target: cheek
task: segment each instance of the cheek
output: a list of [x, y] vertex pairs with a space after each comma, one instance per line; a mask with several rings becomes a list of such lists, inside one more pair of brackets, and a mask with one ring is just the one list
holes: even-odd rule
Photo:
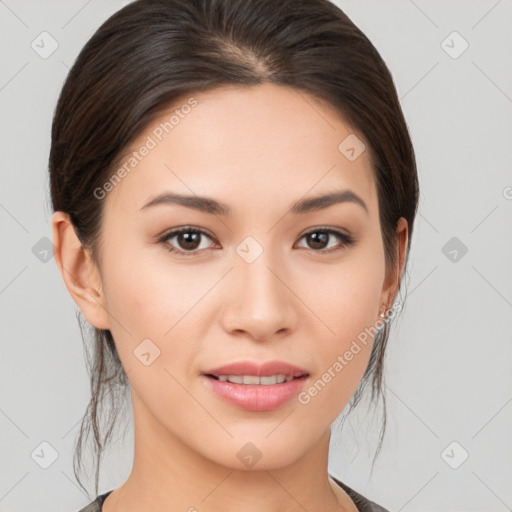
[[[108, 308], [111, 318], [111, 328], [121, 360], [127, 371], [136, 363], [135, 368], [139, 367], [140, 361], [135, 359], [144, 346], [139, 347], [144, 340], [151, 340], [156, 348], [146, 341], [149, 352], [160, 353], [151, 366], [157, 367], [164, 366], [169, 368], [188, 367], [188, 360], [195, 349], [194, 344], [197, 338], [190, 330], [196, 325], [195, 315], [199, 314], [201, 310], [200, 298], [207, 294], [218, 279], [214, 273], [205, 270], [200, 274], [190, 266], [171, 265], [166, 258], [165, 251], [146, 251], [139, 248], [104, 262], [106, 280], [105, 287]], [[177, 337], [189, 341], [186, 343], [171, 343]]]
[[375, 262], [375, 256], [360, 251], [338, 264], [315, 272], [313, 279], [308, 280], [307, 289], [302, 292], [311, 306], [311, 310], [325, 323], [325, 334], [324, 339], [331, 339], [331, 345], [335, 339], [339, 343], [345, 342], [357, 336], [361, 331], [374, 325], [378, 317], [384, 276], [384, 262]]
[[[184, 296], [190, 288], [190, 276], [180, 268], [172, 269], [166, 258], [167, 254], [164, 248], [154, 247], [145, 242], [141, 234], [137, 239], [130, 239], [130, 232], [125, 235], [110, 239], [111, 250], [107, 249], [104, 264], [106, 280], [105, 288], [109, 310], [120, 322], [125, 324], [126, 330], [140, 336], [160, 338], [185, 311], [187, 305]], [[116, 251], [115, 247], [120, 247], [122, 242], [123, 251]]]
[[374, 258], [370, 255], [366, 258], [361, 253], [352, 261], [345, 261], [336, 268], [315, 276], [315, 286], [311, 287], [307, 295], [310, 306], [318, 318], [312, 327], [311, 335], [315, 340], [319, 371], [314, 377], [310, 388], [306, 390], [303, 403], [310, 401], [325, 410], [333, 411], [333, 420], [348, 402], [358, 386], [367, 366], [373, 345], [376, 329], [379, 325], [378, 316], [383, 278], [383, 265], [376, 265]]

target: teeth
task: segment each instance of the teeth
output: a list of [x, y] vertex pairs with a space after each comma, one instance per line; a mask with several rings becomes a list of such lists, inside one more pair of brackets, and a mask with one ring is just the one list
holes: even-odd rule
[[228, 381], [229, 382], [238, 384], [255, 385], [272, 385], [291, 381], [294, 377], [290, 376], [280, 375], [257, 377], [259, 376], [251, 376], [229, 375], [221, 375], [216, 378], [220, 381], [224, 382]]

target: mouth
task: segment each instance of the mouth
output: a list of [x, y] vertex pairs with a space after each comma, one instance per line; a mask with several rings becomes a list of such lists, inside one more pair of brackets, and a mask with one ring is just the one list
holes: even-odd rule
[[263, 362], [247, 361], [237, 361], [215, 368], [210, 369], [202, 373], [203, 382], [216, 398], [220, 398], [223, 402], [244, 410], [260, 412], [274, 410], [289, 402], [301, 392], [310, 376], [309, 372], [304, 369], [284, 361], [275, 360]]
[[222, 375], [206, 374], [206, 377], [222, 382], [228, 382], [233, 384], [244, 385], [270, 386], [273, 385], [283, 384], [294, 380], [307, 378], [310, 375], [307, 373], [303, 373], [295, 376], [292, 375], [278, 374], [266, 376], [244, 375]]
[[[303, 390], [310, 375], [292, 376], [286, 377], [282, 375], [260, 377], [256, 376], [227, 376], [223, 375], [217, 376], [208, 374], [203, 376], [203, 382], [215, 398], [236, 408], [254, 412], [260, 412], [276, 410], [293, 400]], [[231, 382], [230, 379], [240, 381], [242, 378], [242, 382]], [[221, 377], [226, 377], [226, 380], [220, 380]], [[278, 383], [284, 377], [284, 381]], [[245, 379], [247, 384], [243, 383]]]

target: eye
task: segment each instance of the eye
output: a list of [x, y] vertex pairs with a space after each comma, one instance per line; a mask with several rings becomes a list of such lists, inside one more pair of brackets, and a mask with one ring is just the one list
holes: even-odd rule
[[[301, 237], [301, 239], [305, 238], [309, 245], [315, 252], [323, 254], [324, 253], [332, 253], [341, 250], [354, 244], [356, 239], [340, 231], [329, 228], [316, 228], [308, 232]], [[330, 248], [324, 248], [329, 247], [328, 243], [333, 237], [333, 236], [339, 240], [338, 245]]]
[[[202, 244], [202, 239], [214, 240], [207, 232], [199, 228], [183, 227], [169, 232], [159, 239], [159, 242], [165, 244], [166, 248], [171, 252], [186, 256], [194, 256], [199, 255], [201, 251], [212, 248], [210, 243]], [[354, 244], [356, 239], [340, 231], [330, 228], [326, 228], [320, 227], [303, 234], [300, 240], [305, 239], [311, 250], [320, 254], [337, 252]], [[333, 238], [338, 239], [338, 244], [333, 247], [329, 247], [329, 243]], [[172, 244], [173, 239], [176, 239]]]
[[[158, 242], [164, 243], [167, 247], [169, 251], [187, 256], [195, 256], [199, 254], [200, 249], [206, 249], [210, 248], [208, 245], [201, 247], [201, 238], [213, 239], [204, 230], [197, 228], [185, 227], [183, 228], [177, 229], [167, 233]], [[175, 245], [169, 243], [176, 238]]]

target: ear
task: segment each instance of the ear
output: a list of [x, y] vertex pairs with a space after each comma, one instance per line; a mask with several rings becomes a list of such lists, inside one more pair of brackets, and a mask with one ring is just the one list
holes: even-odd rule
[[399, 289], [400, 281], [404, 270], [405, 264], [408, 241], [408, 224], [405, 218], [402, 217], [398, 220], [397, 225], [395, 239], [395, 249], [397, 252], [397, 257], [395, 262], [395, 266], [386, 278], [381, 298], [381, 308], [386, 308], [385, 313], [392, 307]]
[[68, 291], [90, 324], [101, 329], [110, 329], [110, 320], [102, 287], [100, 275], [97, 267], [93, 261], [89, 250], [84, 248], [78, 238], [68, 215], [61, 211], [56, 211], [52, 217], [52, 228], [54, 248], [54, 256]]

